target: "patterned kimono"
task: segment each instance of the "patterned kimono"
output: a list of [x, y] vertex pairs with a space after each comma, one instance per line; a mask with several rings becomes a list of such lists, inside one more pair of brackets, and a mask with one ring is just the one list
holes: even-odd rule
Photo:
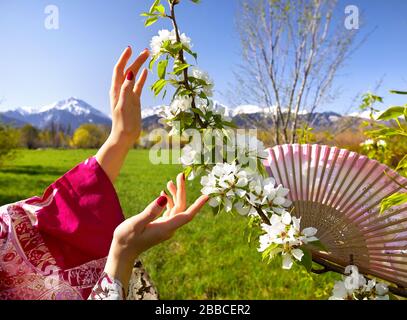
[[114, 230], [124, 219], [121, 207], [113, 185], [94, 157], [77, 166], [49, 186], [42, 197], [35, 197], [9, 205], [0, 208], [0, 299], [124, 299], [123, 288], [119, 281], [111, 278], [102, 272], [110, 246]]

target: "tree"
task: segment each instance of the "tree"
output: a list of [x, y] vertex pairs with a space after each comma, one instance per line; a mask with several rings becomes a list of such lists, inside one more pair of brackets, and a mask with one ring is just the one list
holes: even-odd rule
[[34, 149], [38, 148], [40, 144], [40, 140], [39, 137], [40, 131], [36, 128], [30, 124], [26, 124], [21, 128], [20, 133], [20, 139], [22, 146], [26, 147], [29, 149]]
[[78, 148], [99, 148], [104, 142], [107, 138], [108, 134], [107, 130], [101, 126], [93, 124], [83, 124], [75, 131], [71, 142], [72, 146]]
[[311, 123], [312, 115], [321, 103], [329, 101], [333, 98], [330, 92], [333, 80], [345, 60], [353, 52], [352, 47], [357, 30], [349, 30], [344, 27], [343, 21], [334, 27], [333, 14], [336, 4], [336, 0], [300, 0], [296, 1], [282, 0], [242, 0], [238, 16], [238, 27], [241, 38], [242, 53], [243, 61], [236, 73], [239, 102], [256, 103], [268, 109], [273, 121], [274, 139], [276, 144], [285, 143], [293, 143], [298, 141], [299, 115], [304, 111], [308, 112], [307, 122]]
[[5, 160], [12, 158], [14, 151], [17, 147], [19, 138], [18, 131], [13, 128], [10, 126], [5, 125], [0, 122], [0, 165], [4, 163]]

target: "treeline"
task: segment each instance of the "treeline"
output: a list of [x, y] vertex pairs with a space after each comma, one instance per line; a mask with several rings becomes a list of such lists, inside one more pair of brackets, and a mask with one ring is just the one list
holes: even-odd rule
[[15, 129], [19, 147], [31, 149], [46, 148], [98, 148], [104, 143], [110, 131], [110, 127], [106, 126], [91, 124], [84, 124], [72, 132], [70, 127], [66, 128], [52, 123], [50, 126], [45, 129], [41, 130], [29, 124], [27, 124], [20, 128]]

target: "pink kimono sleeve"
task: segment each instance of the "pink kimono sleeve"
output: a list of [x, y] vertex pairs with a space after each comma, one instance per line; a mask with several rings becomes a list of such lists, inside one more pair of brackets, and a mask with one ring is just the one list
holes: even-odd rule
[[56, 181], [47, 189], [42, 198], [35, 197], [26, 201], [27, 204], [39, 205], [43, 207], [37, 211], [37, 226], [40, 233], [59, 267], [63, 269], [68, 269], [107, 256], [114, 230], [124, 219], [121, 207], [113, 185], [94, 157], [77, 166]]

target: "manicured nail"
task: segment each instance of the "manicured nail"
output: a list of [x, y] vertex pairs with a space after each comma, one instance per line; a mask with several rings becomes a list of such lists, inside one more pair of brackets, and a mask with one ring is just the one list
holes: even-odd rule
[[130, 70], [127, 74], [127, 77], [126, 77], [128, 81], [132, 81], [134, 77], [134, 73]]
[[161, 196], [157, 199], [156, 203], [161, 207], [165, 207], [167, 203], [167, 197], [165, 196]]

